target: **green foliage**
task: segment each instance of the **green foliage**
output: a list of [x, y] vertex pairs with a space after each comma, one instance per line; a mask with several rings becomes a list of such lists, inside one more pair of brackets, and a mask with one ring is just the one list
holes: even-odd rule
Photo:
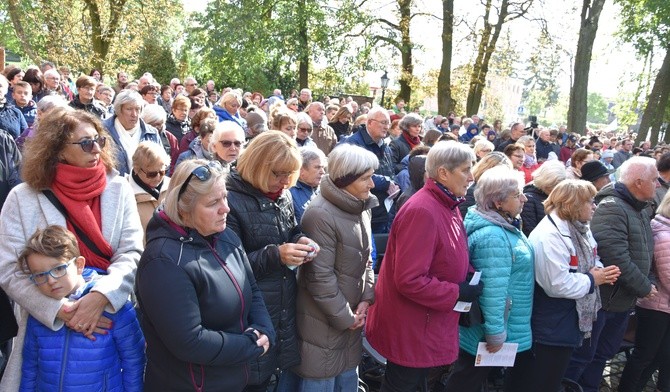
[[[297, 87], [297, 69], [302, 58], [311, 62], [321, 60], [332, 68], [325, 72], [331, 75], [338, 68], [342, 77], [348, 69], [341, 67], [339, 61], [347, 55], [348, 43], [341, 35], [353, 26], [359, 11], [353, 9], [349, 0], [339, 0], [327, 6], [316, 0], [301, 0], [296, 1], [281, 0], [271, 1], [234, 0], [224, 2], [215, 0], [209, 3], [205, 12], [194, 15], [192, 29], [188, 31], [186, 45], [190, 54], [202, 58], [200, 63], [209, 71], [208, 75], [220, 85], [241, 87], [253, 91], [269, 92], [276, 87], [286, 91]], [[329, 90], [335, 82], [328, 82], [318, 87]]]
[[639, 53], [643, 55], [652, 51], [656, 45], [665, 48], [670, 48], [670, 3], [666, 0], [615, 0], [615, 2], [621, 5], [621, 18], [622, 22], [619, 34], [625, 41], [633, 43]]
[[587, 122], [602, 124], [607, 122], [608, 114], [608, 101], [601, 95], [597, 93], [589, 93], [587, 101]]
[[140, 76], [145, 72], [150, 72], [159, 83], [164, 84], [169, 84], [170, 80], [177, 75], [177, 66], [171, 50], [167, 44], [161, 43], [154, 37], [149, 37], [144, 40], [144, 43], [139, 53], [134, 75]]
[[543, 31], [540, 35], [536, 49], [532, 52], [525, 71], [528, 76], [524, 79], [524, 90], [522, 95], [522, 99], [525, 103], [530, 113], [539, 114], [545, 113], [547, 108], [556, 105], [560, 93], [557, 81], [561, 70], [559, 66], [560, 62], [559, 46], [550, 35]]

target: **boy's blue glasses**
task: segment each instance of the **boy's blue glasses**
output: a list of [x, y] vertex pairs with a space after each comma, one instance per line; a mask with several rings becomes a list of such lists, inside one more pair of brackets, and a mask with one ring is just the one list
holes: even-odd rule
[[49, 275], [55, 279], [59, 279], [67, 274], [67, 269], [77, 257], [74, 257], [64, 264], [55, 267], [47, 271], [35, 274], [30, 274], [29, 279], [36, 285], [41, 285], [47, 283]]

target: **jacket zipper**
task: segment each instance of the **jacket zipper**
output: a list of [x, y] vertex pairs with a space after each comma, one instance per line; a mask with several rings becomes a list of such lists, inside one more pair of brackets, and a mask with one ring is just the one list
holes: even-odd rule
[[[240, 329], [241, 333], [244, 333], [244, 320], [245, 302], [242, 291], [239, 285], [234, 276], [227, 266], [225, 262], [221, 259], [215, 249], [209, 244], [208, 245], [212, 252], [226, 273], [233, 284], [237, 292], [240, 299], [241, 304], [240, 317]], [[248, 383], [249, 377], [249, 373], [248, 364], [245, 363], [244, 367], [246, 380]]]
[[62, 328], [66, 328], [65, 345], [63, 352], [61, 368], [61, 371], [59, 383], [59, 391], [63, 392], [63, 388], [65, 369], [67, 364], [67, 360], [69, 348], [70, 335], [71, 333], [70, 329], [65, 326]]

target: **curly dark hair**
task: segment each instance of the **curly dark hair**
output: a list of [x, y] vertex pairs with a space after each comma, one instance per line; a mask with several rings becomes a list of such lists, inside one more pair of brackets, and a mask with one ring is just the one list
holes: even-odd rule
[[21, 170], [21, 175], [25, 183], [36, 190], [44, 190], [50, 188], [55, 176], [57, 164], [60, 160], [60, 154], [70, 140], [71, 136], [83, 122], [94, 127], [100, 137], [106, 137], [108, 143], [101, 149], [100, 158], [109, 173], [115, 168], [115, 159], [112, 151], [114, 142], [103, 126], [99, 119], [85, 111], [77, 110], [70, 107], [55, 107], [39, 120], [35, 135], [26, 140], [25, 147], [24, 161]]

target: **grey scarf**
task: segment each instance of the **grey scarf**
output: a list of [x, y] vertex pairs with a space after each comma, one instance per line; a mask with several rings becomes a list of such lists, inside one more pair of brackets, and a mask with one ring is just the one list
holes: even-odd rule
[[[595, 259], [594, 250], [589, 241], [587, 234], [589, 231], [589, 226], [578, 221], [568, 222], [567, 221], [570, 233], [570, 237], [578, 259], [578, 272], [586, 274], [595, 266]], [[596, 285], [594, 292], [576, 300], [576, 307], [578, 314], [580, 331], [585, 334], [584, 338], [590, 338], [593, 324], [596, 318], [597, 312], [601, 307], [601, 300], [598, 287]]]

